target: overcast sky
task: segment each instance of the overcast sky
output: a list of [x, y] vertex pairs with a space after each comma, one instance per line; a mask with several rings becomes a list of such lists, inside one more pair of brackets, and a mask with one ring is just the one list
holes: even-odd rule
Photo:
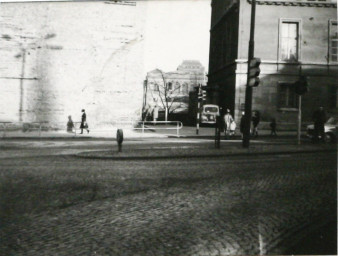
[[146, 38], [145, 65], [146, 70], [150, 71], [156, 68], [160, 68], [164, 71], [174, 71], [183, 60], [189, 59], [200, 60], [207, 70], [208, 68], [210, 28], [211, 11], [210, 0], [150, 0], [148, 4]]

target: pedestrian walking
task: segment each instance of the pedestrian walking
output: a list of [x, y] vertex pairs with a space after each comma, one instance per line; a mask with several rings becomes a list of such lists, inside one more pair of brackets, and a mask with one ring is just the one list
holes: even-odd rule
[[252, 121], [253, 128], [252, 131], [252, 135], [256, 137], [258, 136], [258, 125], [260, 121], [260, 115], [259, 111], [255, 111], [253, 112]]
[[83, 134], [83, 129], [86, 129], [87, 131], [87, 133], [89, 133], [89, 129], [88, 124], [86, 118], [86, 116], [85, 109], [82, 109], [81, 123], [80, 127], [81, 131], [81, 134]]
[[225, 137], [227, 138], [231, 133], [231, 129], [230, 129], [231, 124], [234, 120], [231, 114], [229, 108], [228, 110], [227, 108], [226, 113], [223, 118], [224, 124]]
[[272, 136], [277, 136], [276, 129], [276, 124], [277, 126], [276, 121], [276, 119], [274, 118], [272, 118], [272, 120], [270, 124], [271, 133], [269, 134]]
[[319, 139], [324, 142], [325, 142], [325, 130], [324, 125], [326, 121], [326, 114], [323, 107], [322, 106], [313, 113], [314, 131], [314, 136], [313, 138], [314, 142], [318, 142], [319, 140]]
[[73, 132], [74, 127], [74, 123], [73, 123], [71, 115], [68, 116], [67, 128], [67, 132], [71, 133], [72, 132]]
[[245, 121], [245, 113], [243, 110], [242, 115], [240, 121], [240, 132], [243, 140], [244, 133]]

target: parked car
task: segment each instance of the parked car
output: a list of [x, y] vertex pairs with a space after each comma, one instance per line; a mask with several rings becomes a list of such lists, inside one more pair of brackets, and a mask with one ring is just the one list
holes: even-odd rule
[[[338, 133], [338, 116], [331, 116], [324, 125], [325, 133], [325, 141], [328, 142], [333, 143], [337, 141]], [[312, 139], [313, 139], [314, 133], [314, 125], [312, 124], [307, 126], [307, 136]]]
[[216, 122], [216, 116], [220, 115], [219, 110], [219, 109], [218, 105], [211, 104], [207, 104], [202, 106], [200, 113], [201, 115], [201, 123], [204, 124], [215, 124]]

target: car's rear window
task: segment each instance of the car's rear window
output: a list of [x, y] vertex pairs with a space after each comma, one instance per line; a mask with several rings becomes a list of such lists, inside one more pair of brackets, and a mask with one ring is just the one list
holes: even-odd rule
[[205, 107], [204, 111], [207, 112], [212, 112], [217, 113], [218, 112], [218, 108], [216, 107]]

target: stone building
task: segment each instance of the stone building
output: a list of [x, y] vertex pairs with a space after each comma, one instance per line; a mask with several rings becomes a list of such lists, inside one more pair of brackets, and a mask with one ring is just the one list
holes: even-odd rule
[[35, 122], [66, 123], [68, 114], [72, 116], [74, 121], [80, 120], [82, 108], [86, 109], [88, 121], [91, 126], [102, 126], [121, 120], [140, 120], [143, 90], [137, 85], [144, 81], [143, 59], [145, 12], [146, 1], [62, 1], [36, 2], [15, 2], [1, 3], [0, 26], [0, 120], [6, 120], [28, 122]]
[[199, 84], [204, 85], [206, 84], [206, 78], [205, 69], [199, 61], [195, 60], [184, 60], [178, 67], [176, 71], [168, 72], [164, 72], [158, 69], [148, 72], [144, 85], [144, 98], [143, 107], [145, 115], [151, 115], [154, 107], [157, 105], [160, 111], [165, 111], [166, 107], [168, 110], [168, 115], [173, 114], [188, 114], [189, 94], [190, 92], [195, 91], [195, 89]]
[[[330, 0], [256, 0], [255, 47], [254, 56], [262, 59], [259, 87], [253, 87], [252, 109], [260, 111], [263, 124], [276, 117], [279, 129], [295, 129], [297, 121], [298, 105], [298, 99], [294, 91], [294, 84], [302, 75], [306, 76], [309, 86], [309, 92], [302, 96], [302, 110], [304, 123], [311, 121], [312, 112], [321, 105], [330, 112], [335, 112], [337, 108], [338, 66], [337, 49], [338, 45], [337, 26], [337, 1]], [[220, 105], [224, 108], [230, 108], [238, 121], [241, 112], [244, 108], [247, 71], [248, 48], [250, 29], [251, 0], [233, 0], [229, 1], [212, 0], [212, 11], [208, 84], [211, 94], [212, 102]]]

